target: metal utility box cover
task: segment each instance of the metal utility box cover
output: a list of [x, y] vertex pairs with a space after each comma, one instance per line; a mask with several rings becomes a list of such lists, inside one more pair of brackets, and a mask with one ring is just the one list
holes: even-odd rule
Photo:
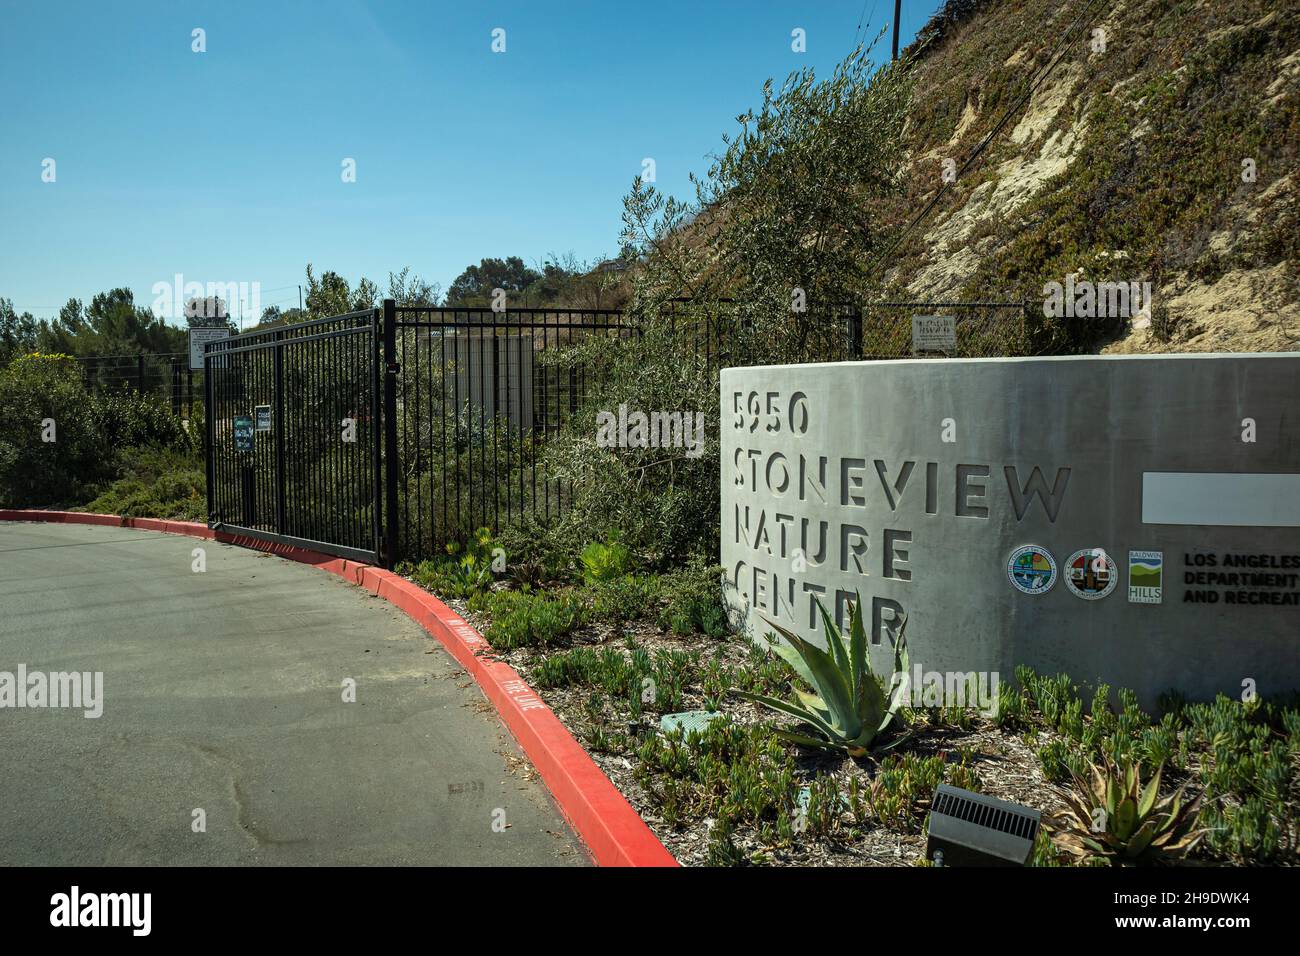
[[1031, 854], [1042, 817], [1040, 811], [941, 783], [936, 790], [929, 815], [926, 858], [933, 861], [936, 851], [942, 851], [943, 866], [1007, 866], [1024, 865]]

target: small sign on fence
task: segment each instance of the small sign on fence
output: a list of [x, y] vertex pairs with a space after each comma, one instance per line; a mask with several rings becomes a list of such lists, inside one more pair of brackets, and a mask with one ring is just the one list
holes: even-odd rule
[[204, 347], [206, 343], [228, 338], [230, 334], [229, 329], [224, 327], [193, 327], [189, 329], [190, 370], [202, 370], [204, 366]]
[[252, 451], [254, 447], [254, 424], [253, 419], [247, 416], [235, 416], [233, 420], [233, 429], [236, 451]]
[[256, 431], [263, 432], [269, 432], [272, 428], [272, 407], [269, 405], [260, 405], [255, 407]]
[[951, 316], [912, 316], [912, 349], [914, 353], [930, 351], [952, 352], [956, 346], [956, 319]]

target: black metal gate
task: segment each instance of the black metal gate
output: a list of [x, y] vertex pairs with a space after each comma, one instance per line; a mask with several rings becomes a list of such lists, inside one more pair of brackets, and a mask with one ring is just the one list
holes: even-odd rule
[[273, 542], [289, 543], [370, 563], [381, 560], [381, 522], [382, 412], [380, 402], [380, 310], [363, 311], [235, 336], [206, 345], [205, 378], [209, 526]]
[[205, 349], [209, 526], [390, 567], [400, 558], [422, 559], [483, 526], [495, 528], [529, 514], [544, 520], [561, 513], [572, 493], [565, 482], [548, 476], [539, 461], [543, 447], [581, 405], [591, 369], [566, 357], [567, 348], [593, 335], [616, 338], [636, 333], [620, 311], [601, 310], [401, 308], [388, 299], [381, 308], [239, 335], [208, 344]]

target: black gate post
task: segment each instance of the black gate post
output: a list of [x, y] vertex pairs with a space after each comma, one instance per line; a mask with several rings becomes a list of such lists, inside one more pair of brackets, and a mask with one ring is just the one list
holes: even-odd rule
[[862, 358], [862, 316], [858, 305], [854, 304], [850, 308], [847, 318], [847, 332], [846, 345], [848, 353], [847, 360], [856, 361]]
[[241, 485], [242, 525], [247, 528], [255, 528], [257, 523], [255, 470], [250, 457], [250, 453], [244, 452], [239, 452], [241, 468]]
[[371, 471], [372, 475], [371, 503], [372, 547], [377, 557], [381, 555], [384, 531], [383, 518], [383, 497], [385, 493], [385, 478], [383, 472], [383, 454], [384, 450], [382, 377], [381, 370], [383, 341], [380, 309], [372, 309], [371, 326], [367, 344], [370, 360], [370, 422], [372, 438], [372, 453]]
[[212, 370], [214, 363], [212, 358], [205, 354], [204, 361], [203, 390], [203, 406], [205, 414], [204, 433], [208, 526], [213, 527], [215, 515], [214, 501], [215, 491], [215, 480], [214, 457], [215, 459], [213, 400], [213, 379]]
[[282, 349], [280, 330], [273, 330], [272, 344], [273, 376], [273, 432], [275, 483], [276, 488], [275, 519], [277, 533], [282, 535], [286, 533], [286, 493], [283, 378]]
[[400, 368], [397, 362], [395, 300], [386, 298], [383, 302], [382, 333], [383, 345], [384, 379], [383, 409], [385, 489], [384, 504], [385, 530], [383, 541], [382, 564], [388, 568], [394, 567], [399, 559], [398, 531], [399, 527], [398, 482], [399, 462], [397, 452], [398, 439], [396, 402], [397, 394], [397, 378]]

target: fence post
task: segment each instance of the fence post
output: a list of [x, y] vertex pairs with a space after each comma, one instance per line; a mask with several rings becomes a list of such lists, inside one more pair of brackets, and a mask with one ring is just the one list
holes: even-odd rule
[[370, 424], [372, 437], [371, 488], [371, 540], [377, 556], [381, 552], [384, 533], [383, 514], [383, 497], [386, 492], [386, 484], [383, 472], [383, 460], [385, 444], [383, 431], [382, 364], [382, 340], [381, 309], [372, 309], [370, 333], [368, 344], [370, 359]]
[[240, 460], [242, 522], [243, 528], [256, 528], [257, 515], [256, 498], [256, 479], [254, 467], [247, 456], [251, 454], [247, 452], [236, 452]]
[[205, 413], [204, 434], [207, 508], [207, 522], [209, 527], [213, 527], [215, 514], [214, 502], [215, 490], [214, 462], [215, 454], [214, 436], [213, 391], [212, 359], [205, 354], [204, 361], [204, 374], [203, 378], [204, 394], [203, 400]]
[[273, 371], [273, 430], [275, 481], [276, 488], [275, 519], [277, 534], [285, 535], [286, 492], [284, 416], [282, 348], [280, 328], [273, 330], [272, 349]]
[[849, 361], [855, 361], [860, 359], [862, 355], [862, 317], [859, 307], [856, 303], [851, 306], [846, 318], [846, 329], [847, 335], [846, 339], [847, 357]]
[[141, 396], [144, 394], [144, 370], [145, 372], [144, 354], [140, 353], [137, 357], [137, 394]]
[[382, 561], [385, 567], [393, 568], [399, 559], [398, 532], [399, 527], [398, 478], [399, 463], [397, 453], [398, 438], [396, 405], [397, 391], [397, 378], [400, 368], [397, 362], [395, 300], [386, 298], [383, 302], [382, 332], [383, 340], [384, 382], [383, 411], [385, 493], [384, 498], [385, 533], [383, 539]]

